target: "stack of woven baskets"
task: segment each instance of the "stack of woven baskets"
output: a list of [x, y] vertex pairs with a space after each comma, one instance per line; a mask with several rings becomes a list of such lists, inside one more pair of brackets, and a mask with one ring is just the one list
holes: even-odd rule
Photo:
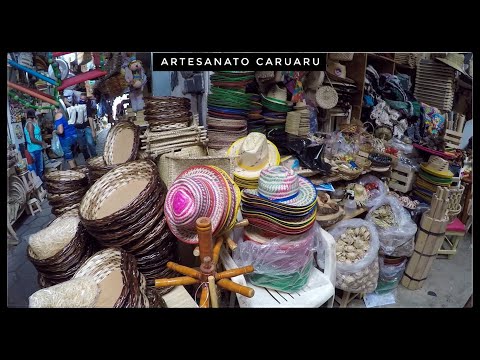
[[188, 127], [190, 122], [192, 113], [190, 111], [190, 99], [181, 97], [165, 96], [167, 97], [145, 97], [145, 111], [144, 109], [145, 120], [148, 122], [150, 131], [156, 132], [157, 131], [161, 131], [176, 130]]
[[74, 279], [85, 277], [93, 277], [98, 286], [100, 291], [95, 303], [94, 307], [123, 308], [136, 308], [161, 307], [162, 300], [157, 293], [146, 287], [146, 282], [145, 278], [138, 270], [134, 257], [121, 249], [107, 248], [97, 253], [85, 262], [74, 275]]
[[52, 213], [57, 216], [61, 215], [70, 210], [78, 208], [81, 201], [88, 188], [89, 184], [87, 175], [84, 173], [72, 170], [66, 170], [62, 171], [55, 171], [45, 174], [45, 187], [48, 193], [47, 198], [52, 208]]
[[38, 279], [40, 287], [48, 287], [69, 280], [83, 263], [94, 253], [95, 245], [81, 224], [78, 216], [72, 216], [62, 215], [56, 219], [46, 228], [30, 236], [27, 251], [28, 258], [38, 271]]
[[163, 208], [166, 192], [165, 184], [160, 179], [157, 168], [154, 162], [150, 160], [137, 160], [119, 166], [106, 174], [93, 185], [86, 194], [80, 206], [80, 215], [82, 223], [90, 234], [104, 247], [120, 247], [135, 256], [139, 270], [145, 276], [149, 286], [153, 286], [155, 279], [172, 276], [172, 271], [165, 267], [167, 262], [176, 260], [175, 239], [169, 230], [164, 217]]
[[87, 164], [89, 175], [90, 184], [92, 184], [109, 171], [115, 168], [116, 166], [136, 159], [139, 151], [139, 142], [140, 144], [139, 130], [138, 126], [128, 122], [122, 122], [111, 128], [106, 139], [104, 149], [103, 156], [94, 157], [87, 160]]
[[[163, 154], [176, 151], [186, 147], [198, 145], [204, 145], [208, 142], [207, 133], [203, 126], [198, 126], [198, 113], [193, 118], [191, 126], [171, 130], [153, 131], [150, 128], [140, 137], [142, 142], [141, 151], [144, 151], [152, 159]], [[153, 129], [158, 129], [162, 127], [154, 126]], [[166, 125], [162, 128], [166, 128], [170, 125]]]

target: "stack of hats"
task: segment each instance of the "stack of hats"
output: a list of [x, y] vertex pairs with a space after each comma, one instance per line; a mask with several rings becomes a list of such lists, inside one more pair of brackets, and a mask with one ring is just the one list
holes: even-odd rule
[[150, 131], [164, 131], [185, 128], [189, 126], [191, 118], [190, 105], [190, 101], [188, 98], [168, 96], [163, 97], [145, 97], [145, 111], [144, 109], [145, 120], [148, 122]]
[[441, 62], [439, 62], [432, 60], [422, 60], [418, 63], [416, 74], [414, 95], [419, 101], [438, 108], [445, 111], [451, 111], [452, 109], [455, 91], [455, 70]]
[[220, 149], [226, 147], [240, 137], [247, 136], [247, 119], [248, 113], [251, 107], [251, 94], [245, 93], [245, 90], [231, 89], [212, 86], [207, 102], [208, 104], [208, 113], [207, 120], [209, 143], [209, 147], [216, 149]]
[[165, 202], [165, 217], [169, 227], [178, 240], [190, 244], [195, 244], [199, 242], [196, 230], [196, 220], [201, 217], [207, 217], [211, 219], [213, 238], [232, 229], [236, 223], [240, 202], [240, 190], [226, 172], [216, 166], [192, 166], [179, 175], [168, 191]]
[[307, 136], [310, 131], [310, 113], [306, 104], [305, 100], [297, 103], [293, 110], [287, 114], [285, 132], [295, 135], [304, 137]]
[[87, 175], [84, 173], [71, 170], [66, 170], [62, 171], [54, 171], [45, 174], [45, 187], [48, 193], [47, 198], [52, 208], [52, 213], [58, 216], [63, 214], [67, 211], [78, 208], [81, 201], [88, 189], [89, 183]]
[[276, 146], [267, 139], [265, 135], [257, 132], [252, 132], [249, 135], [234, 142], [227, 151], [227, 156], [237, 156], [235, 161], [234, 178], [235, 183], [241, 188], [255, 189], [258, 185], [258, 180], [262, 169], [280, 164], [280, 155]]
[[45, 228], [34, 234], [30, 235], [29, 240], [29, 245], [27, 249], [27, 256], [30, 261], [38, 271], [38, 280], [39, 284], [42, 288], [54, 285], [71, 279], [80, 266], [94, 253], [95, 249], [94, 243], [82, 225], [78, 216], [61, 215]]
[[289, 235], [297, 235], [306, 232], [314, 225], [316, 216], [317, 204], [316, 200], [317, 194], [315, 187], [309, 180], [300, 176], [296, 175], [294, 171], [282, 166], [272, 166], [261, 171], [258, 185], [258, 189], [246, 189], [242, 191], [242, 202], [241, 209], [243, 217], [249, 219], [249, 224], [273, 233]]
[[441, 158], [442, 157], [431, 155], [427, 163], [422, 163], [415, 183], [413, 187], [414, 191], [413, 192], [416, 196], [427, 203], [431, 203], [432, 197], [436, 192], [438, 186], [450, 186], [454, 174], [449, 169], [449, 162]]
[[262, 101], [263, 109], [262, 114], [265, 121], [266, 129], [267, 132], [272, 129], [278, 129], [285, 130], [285, 125], [287, 114], [291, 110], [291, 106], [289, 102], [287, 102], [287, 89], [284, 87], [279, 87], [277, 83], [269, 91], [266, 96], [262, 94]]
[[253, 132], [259, 132], [264, 134], [266, 133], [265, 120], [262, 114], [262, 109], [261, 96], [257, 94], [251, 94], [252, 107], [248, 115], [248, 123], [247, 125], [248, 129], [248, 133]]
[[246, 136], [248, 132], [247, 127], [247, 120], [250, 113], [260, 112], [261, 106], [255, 102], [255, 94], [247, 93], [247, 88], [254, 83], [254, 71], [220, 71], [212, 74], [210, 78], [212, 84], [211, 91], [208, 97], [208, 113], [207, 120], [209, 143], [209, 147], [216, 149], [220, 149], [226, 147], [240, 137]]
[[120, 247], [135, 256], [139, 270], [145, 276], [149, 286], [153, 286], [155, 278], [162, 278], [172, 276], [172, 271], [166, 267], [167, 261], [176, 261], [176, 250], [174, 238], [166, 225], [166, 221], [163, 215], [163, 207], [166, 194], [166, 188], [159, 176], [157, 168], [154, 162], [150, 160], [138, 160], [120, 165], [103, 176], [87, 191], [80, 205], [80, 216], [82, 223], [90, 234], [104, 247]]

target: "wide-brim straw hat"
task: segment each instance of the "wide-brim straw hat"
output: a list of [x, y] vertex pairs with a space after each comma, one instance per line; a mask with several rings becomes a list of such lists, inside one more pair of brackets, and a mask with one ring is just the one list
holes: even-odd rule
[[353, 60], [354, 54], [355, 53], [330, 53], [329, 52], [328, 57], [330, 60], [341, 61], [349, 61]]
[[355, 81], [349, 78], [347, 78], [346, 73], [346, 66], [337, 62], [331, 61], [327, 61], [327, 65], [326, 69], [328, 77], [332, 80], [354, 84], [355, 84]]
[[256, 196], [276, 204], [285, 204], [294, 207], [307, 207], [316, 201], [317, 193], [314, 185], [307, 179], [297, 175], [294, 171], [283, 166], [272, 166], [261, 171], [259, 179], [258, 189], [249, 189], [243, 190], [248, 194]]
[[[236, 164], [234, 174], [237, 177], [248, 180], [250, 179], [255, 180], [260, 176], [260, 172], [265, 168], [278, 165], [280, 162], [280, 155], [276, 146], [272, 142], [268, 140], [264, 134], [256, 133], [250, 133], [248, 136], [238, 139], [231, 145], [227, 151], [227, 156], [236, 156]], [[255, 163], [246, 164], [243, 160], [245, 159], [245, 155], [249, 148], [257, 148], [266, 146], [266, 150], [263, 155], [259, 153]]]
[[463, 54], [457, 53], [447, 53], [446, 57], [444, 58], [436, 58], [437, 61], [440, 61], [449, 66], [459, 71], [463, 74], [467, 76], [468, 78], [472, 78], [471, 77], [468, 73], [466, 73], [463, 67], [464, 63], [465, 57]]
[[428, 173], [441, 178], [453, 178], [453, 173], [449, 169], [449, 162], [446, 160], [438, 156], [432, 155], [429, 159], [427, 163], [422, 163], [421, 168]]

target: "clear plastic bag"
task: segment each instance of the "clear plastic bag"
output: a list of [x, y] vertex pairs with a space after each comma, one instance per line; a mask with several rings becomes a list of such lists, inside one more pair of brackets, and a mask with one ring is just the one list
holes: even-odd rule
[[381, 202], [386, 195], [388, 190], [383, 182], [378, 178], [372, 175], [364, 175], [356, 182], [364, 186], [367, 184], [372, 183], [377, 184], [377, 189], [367, 190], [369, 196], [365, 204], [369, 208], [370, 208]]
[[380, 294], [394, 290], [398, 285], [403, 275], [406, 265], [407, 259], [404, 259], [401, 263], [397, 264], [386, 264], [383, 257], [379, 257], [379, 279], [377, 287], [375, 291], [376, 293]]
[[64, 155], [63, 149], [60, 142], [59, 137], [56, 132], [57, 131], [53, 131], [52, 135], [51, 146], [52, 150], [57, 156], [61, 157], [65, 156]]
[[[344, 220], [336, 224], [329, 232], [334, 238], [337, 243], [342, 234], [350, 228], [356, 229], [365, 226], [370, 233], [369, 247], [363, 258], [354, 263], [349, 264], [344, 262], [336, 261], [336, 287], [345, 291], [368, 293], [374, 291], [377, 286], [378, 276], [378, 260], [379, 240], [376, 228], [372, 223], [361, 219], [352, 219], [350, 220]], [[321, 260], [323, 252], [322, 249], [318, 249], [318, 258], [320, 267], [323, 265]]]
[[394, 137], [388, 141], [388, 145], [400, 151], [405, 154], [409, 154], [413, 152], [413, 145], [411, 144], [407, 144], [395, 137]]
[[[380, 249], [383, 254], [394, 256], [412, 256], [414, 237], [417, 231], [417, 225], [413, 222], [409, 213], [395, 197], [387, 195], [373, 207], [370, 209], [365, 218], [369, 222], [376, 227], [380, 241]], [[396, 224], [390, 227], [384, 228], [376, 226], [372, 219], [372, 213], [377, 209], [384, 205], [390, 205], [393, 213]]]
[[246, 275], [253, 284], [287, 292], [296, 291], [302, 288], [307, 283], [313, 262], [313, 252], [317, 249], [318, 238], [320, 236], [320, 226], [315, 226], [307, 232], [297, 236], [289, 236], [281, 235], [263, 244], [252, 241], [245, 241], [243, 237], [239, 239], [236, 250], [233, 253], [233, 258], [236, 264], [240, 267], [249, 265], [253, 265], [254, 269], [254, 273]]

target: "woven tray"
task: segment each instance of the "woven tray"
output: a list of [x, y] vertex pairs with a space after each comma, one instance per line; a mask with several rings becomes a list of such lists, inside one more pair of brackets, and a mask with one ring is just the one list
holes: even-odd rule
[[139, 127], [129, 122], [123, 122], [116, 125], [109, 131], [105, 144], [103, 158], [107, 166], [122, 164], [136, 159], [139, 148], [140, 139], [139, 136]]

